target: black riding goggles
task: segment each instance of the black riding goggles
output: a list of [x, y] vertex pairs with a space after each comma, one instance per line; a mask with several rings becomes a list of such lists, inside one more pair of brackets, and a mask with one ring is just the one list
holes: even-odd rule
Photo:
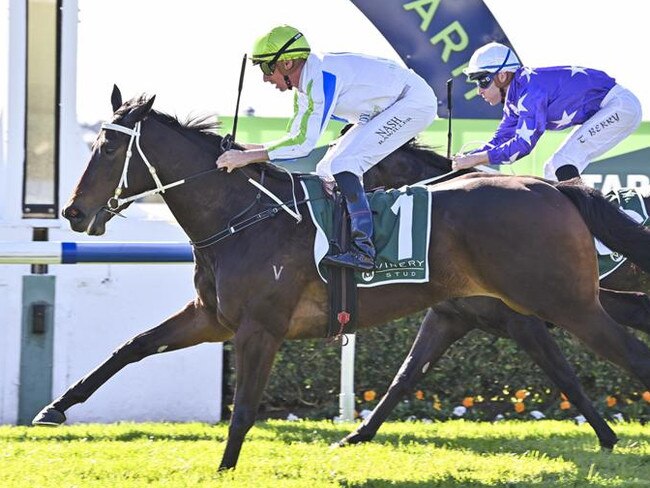
[[489, 87], [493, 80], [496, 73], [492, 74], [493, 73], [487, 73], [474, 80], [479, 88], [482, 89], [486, 89]]
[[265, 76], [270, 76], [274, 73], [276, 65], [276, 63], [270, 62], [260, 62], [259, 64], [260, 68]]
[[496, 76], [507, 64], [509, 59], [512, 52], [509, 48], [508, 52], [504, 60], [498, 68], [493, 72], [482, 72], [476, 73], [470, 76], [471, 80], [476, 82], [478, 87], [481, 89], [487, 89], [490, 85]]

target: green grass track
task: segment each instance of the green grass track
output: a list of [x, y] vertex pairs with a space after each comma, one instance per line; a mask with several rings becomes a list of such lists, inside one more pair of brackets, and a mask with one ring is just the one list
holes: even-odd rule
[[227, 425], [150, 423], [144, 424], [81, 424], [50, 429], [0, 426], [0, 487], [57, 487], [204, 487], [219, 486], [256, 488], [265, 487], [473, 487], [650, 487], [650, 427], [634, 423], [617, 424], [613, 427], [621, 440], [613, 452], [601, 452], [591, 428], [585, 424], [579, 426], [567, 421], [508, 421], [494, 424], [459, 420], [439, 423], [386, 423], [373, 443], [333, 450], [329, 445], [350, 431], [352, 427], [323, 421], [271, 421], [257, 423], [248, 435], [236, 472], [216, 472], [225, 444]]

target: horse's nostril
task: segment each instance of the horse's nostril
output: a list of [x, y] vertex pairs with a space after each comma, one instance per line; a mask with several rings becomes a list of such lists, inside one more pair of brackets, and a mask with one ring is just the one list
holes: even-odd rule
[[83, 214], [79, 209], [73, 206], [68, 206], [63, 210], [62, 215], [67, 219], [71, 221], [78, 221], [83, 220], [84, 215]]

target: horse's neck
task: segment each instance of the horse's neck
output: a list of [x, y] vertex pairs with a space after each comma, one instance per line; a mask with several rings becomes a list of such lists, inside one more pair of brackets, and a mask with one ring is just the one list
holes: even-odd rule
[[242, 176], [218, 171], [215, 165], [215, 154], [184, 135], [156, 121], [156, 134], [151, 138], [145, 153], [153, 155], [151, 162], [155, 168], [163, 184], [168, 184], [185, 178], [185, 183], [167, 190], [161, 195], [175, 218], [191, 240], [198, 241], [219, 232], [227, 227], [229, 219], [252, 200], [255, 194], [251, 187]]

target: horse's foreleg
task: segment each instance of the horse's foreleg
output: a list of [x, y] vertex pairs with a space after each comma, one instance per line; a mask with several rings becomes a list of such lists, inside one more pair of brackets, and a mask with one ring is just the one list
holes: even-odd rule
[[219, 470], [235, 468], [245, 436], [254, 423], [261, 398], [269, 376], [275, 355], [283, 339], [272, 335], [262, 324], [242, 323], [238, 329], [234, 339], [236, 362], [236, 385], [234, 399], [234, 408], [230, 423], [227, 442]]
[[598, 413], [590, 400], [584, 392], [575, 373], [553, 338], [548, 331], [546, 325], [539, 319], [521, 316], [513, 314], [513, 318], [507, 321], [506, 326], [509, 335], [542, 369], [584, 416], [594, 430], [602, 447], [612, 449], [618, 440], [615, 433]]
[[372, 440], [380, 427], [398, 403], [402, 396], [410, 392], [414, 386], [433, 366], [450, 346], [465, 335], [472, 328], [466, 321], [460, 320], [450, 303], [445, 302], [429, 309], [421, 325], [415, 340], [407, 356], [386, 393], [372, 412], [357, 429], [338, 442], [338, 446], [343, 446]]
[[208, 313], [204, 308], [198, 307], [194, 302], [190, 302], [185, 308], [156, 327], [134, 337], [114, 351], [112, 355], [102, 364], [71, 387], [62, 395], [47, 406], [35, 417], [32, 423], [36, 425], [58, 425], [65, 421], [64, 412], [72, 406], [85, 401], [102, 385], [123, 368], [127, 365], [138, 361], [153, 354], [181, 349], [205, 342], [216, 342], [227, 340], [233, 333], [218, 325], [213, 314]]
[[643, 331], [650, 334], [650, 297], [644, 293], [636, 292], [627, 292], [617, 291], [601, 288], [599, 292], [600, 301], [603, 307], [610, 316], [618, 323], [624, 325]]

